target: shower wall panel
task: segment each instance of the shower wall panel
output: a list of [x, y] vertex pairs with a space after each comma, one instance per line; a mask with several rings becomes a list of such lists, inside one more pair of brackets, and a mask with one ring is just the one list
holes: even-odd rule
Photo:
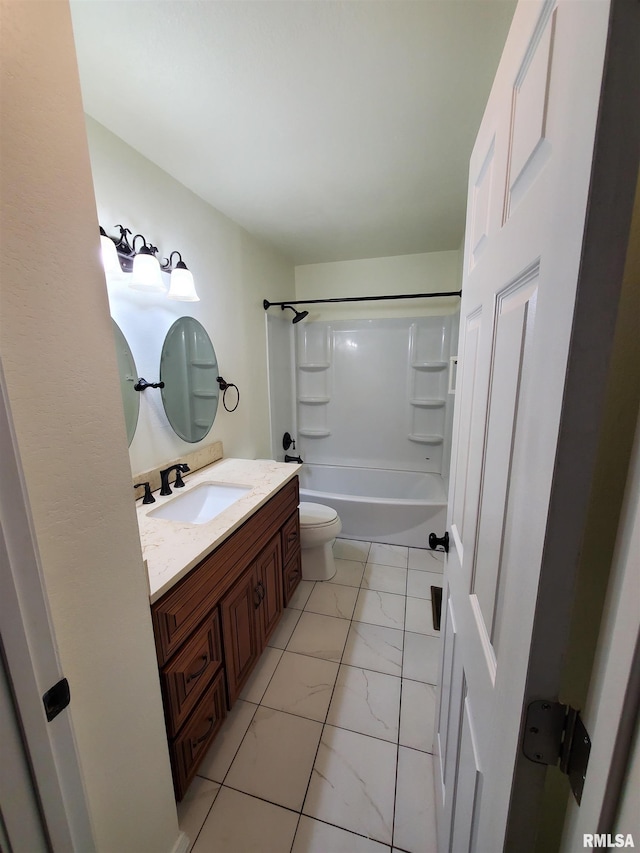
[[306, 462], [441, 473], [449, 439], [453, 398], [448, 392], [452, 331], [457, 321], [456, 315], [413, 318], [396, 318], [307, 322], [296, 328], [296, 349], [298, 449]]

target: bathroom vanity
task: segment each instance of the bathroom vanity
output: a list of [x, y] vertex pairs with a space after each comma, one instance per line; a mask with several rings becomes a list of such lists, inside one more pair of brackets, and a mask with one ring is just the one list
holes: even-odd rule
[[186, 484], [192, 488], [206, 481], [255, 483], [245, 496], [206, 524], [191, 524], [168, 522], [152, 517], [153, 506], [138, 507], [144, 555], [148, 564], [151, 593], [151, 609], [175, 789], [178, 801], [183, 797], [200, 762], [248, 678], [301, 577], [297, 466], [276, 463], [226, 460], [194, 474]]

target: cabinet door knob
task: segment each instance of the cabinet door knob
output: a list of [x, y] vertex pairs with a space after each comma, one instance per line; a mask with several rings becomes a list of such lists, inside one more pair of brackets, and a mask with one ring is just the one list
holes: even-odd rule
[[202, 655], [201, 659], [203, 662], [203, 666], [195, 672], [189, 674], [186, 679], [186, 684], [193, 680], [201, 676], [206, 669], [209, 662], [208, 655]]
[[254, 608], [257, 609], [260, 605], [262, 601], [262, 597], [260, 593], [259, 584], [254, 588]]

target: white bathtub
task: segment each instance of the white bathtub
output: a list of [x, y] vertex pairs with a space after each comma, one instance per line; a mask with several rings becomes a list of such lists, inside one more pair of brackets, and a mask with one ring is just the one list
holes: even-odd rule
[[337, 511], [342, 523], [341, 537], [414, 547], [428, 547], [428, 535], [433, 532], [442, 537], [446, 529], [446, 495], [442, 478], [435, 474], [329, 465], [305, 464], [299, 471], [301, 499], [331, 506]]

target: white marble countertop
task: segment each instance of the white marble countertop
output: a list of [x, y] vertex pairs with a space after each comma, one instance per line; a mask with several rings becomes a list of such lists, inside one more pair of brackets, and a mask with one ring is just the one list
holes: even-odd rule
[[[300, 465], [263, 460], [230, 459], [222, 460], [192, 473], [184, 475], [185, 488], [174, 491], [171, 496], [161, 497], [158, 491], [154, 493], [156, 503], [144, 505], [137, 501], [137, 513], [143, 556], [147, 566], [151, 604], [156, 601], [265, 503], [287, 482], [297, 474]], [[235, 483], [253, 487], [249, 492], [207, 523], [196, 524], [153, 518], [147, 514], [202, 482]]]

